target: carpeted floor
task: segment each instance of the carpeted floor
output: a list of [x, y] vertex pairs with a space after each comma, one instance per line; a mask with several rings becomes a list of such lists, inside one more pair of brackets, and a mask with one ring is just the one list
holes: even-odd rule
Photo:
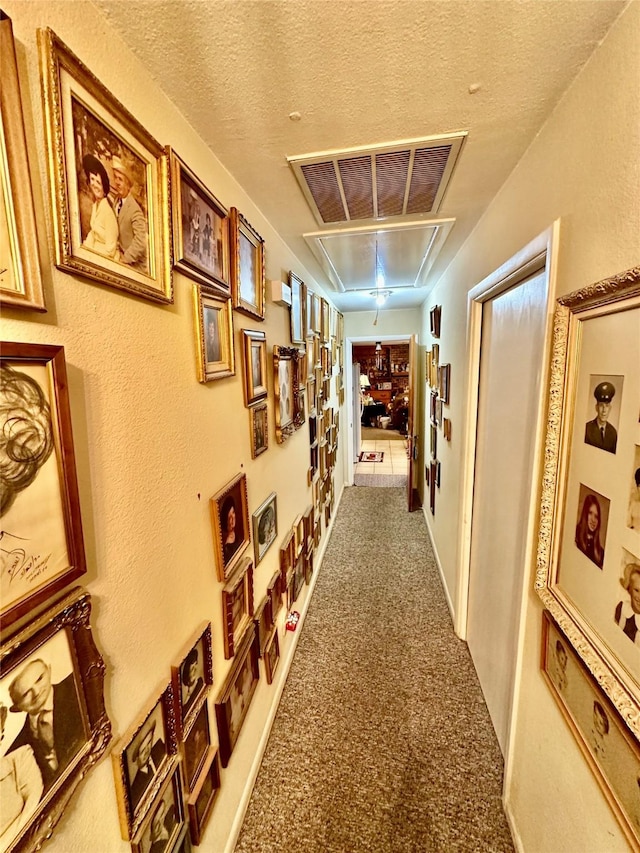
[[361, 441], [370, 440], [401, 441], [405, 441], [406, 437], [402, 435], [399, 431], [374, 427], [363, 427], [361, 429]]
[[235, 853], [468, 853], [514, 851], [501, 803], [502, 759], [466, 645], [455, 637], [421, 513], [406, 513], [404, 490], [395, 488], [346, 488]]

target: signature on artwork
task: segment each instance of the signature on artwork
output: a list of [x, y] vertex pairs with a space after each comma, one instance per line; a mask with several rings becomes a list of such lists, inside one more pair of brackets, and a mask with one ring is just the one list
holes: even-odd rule
[[26, 579], [30, 584], [47, 569], [51, 554], [44, 555], [27, 553], [25, 544], [27, 540], [3, 530], [0, 533], [0, 573], [3, 578], [8, 577], [10, 583], [17, 579]]

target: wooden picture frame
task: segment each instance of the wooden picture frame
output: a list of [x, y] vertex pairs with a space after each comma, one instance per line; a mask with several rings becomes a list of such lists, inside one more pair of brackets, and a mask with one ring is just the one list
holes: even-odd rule
[[203, 383], [235, 375], [235, 364], [232, 309], [230, 300], [219, 295], [216, 291], [201, 285], [194, 285], [194, 300], [197, 358], [198, 380]]
[[267, 594], [262, 600], [260, 604], [256, 609], [254, 616], [254, 625], [258, 642], [258, 648], [259, 656], [262, 657], [265, 644], [270, 630], [273, 624], [271, 605], [271, 597]]
[[294, 533], [291, 529], [287, 533], [280, 547], [280, 563], [281, 585], [282, 590], [286, 589], [287, 578], [294, 564], [295, 554], [295, 548]]
[[250, 426], [251, 450], [252, 459], [256, 458], [268, 449], [268, 408], [266, 404], [249, 408]]
[[[214, 495], [210, 500], [210, 508], [212, 523], [217, 575], [218, 581], [226, 581], [239, 563], [245, 550], [251, 542], [248, 509], [246, 475], [242, 473], [235, 477]], [[233, 509], [234, 517], [229, 516]]]
[[189, 817], [189, 823], [192, 843], [197, 846], [201, 843], [205, 829], [210, 818], [215, 801], [220, 790], [221, 780], [219, 754], [218, 750], [212, 748], [209, 753], [206, 764], [199, 777], [196, 785], [187, 802]]
[[131, 841], [132, 853], [147, 853], [153, 850], [153, 845], [167, 836], [166, 844], [163, 849], [168, 851], [173, 849], [174, 844], [180, 836], [185, 819], [180, 764], [172, 766], [172, 772], [159, 790], [135, 836]]
[[220, 758], [223, 768], [227, 766], [247, 713], [259, 678], [258, 650], [255, 632], [248, 631], [238, 651], [234, 663], [226, 678], [215, 706], [219, 738]]
[[450, 403], [450, 393], [451, 371], [451, 367], [450, 363], [444, 363], [439, 367], [440, 377], [440, 398], [444, 404], [449, 405]]
[[29, 166], [16, 54], [11, 19], [0, 11], [0, 74], [2, 81], [0, 93], [0, 247], [7, 250], [7, 260], [0, 272], [0, 303], [9, 306], [45, 311], [45, 305], [32, 189]]
[[265, 312], [264, 240], [236, 208], [232, 207], [230, 211], [231, 275], [231, 284], [233, 305], [235, 309], [260, 320], [264, 320]]
[[277, 627], [274, 626], [271, 631], [266, 641], [264, 649], [263, 657], [265, 668], [266, 679], [268, 684], [272, 684], [280, 659], [280, 654], [279, 639]]
[[304, 384], [300, 382], [301, 359], [301, 353], [299, 349], [274, 345], [273, 350], [274, 372], [276, 439], [279, 444], [284, 443], [288, 437], [301, 427], [305, 420], [304, 405]]
[[277, 570], [272, 577], [267, 587], [267, 595], [270, 601], [271, 615], [272, 624], [275, 624], [278, 615], [282, 606], [282, 587], [281, 572]]
[[315, 333], [313, 326], [313, 293], [303, 282], [301, 295], [303, 320], [303, 329], [304, 337], [307, 342], [314, 337]]
[[305, 330], [303, 301], [305, 287], [303, 281], [291, 271], [289, 273], [289, 283], [291, 290], [290, 321], [290, 338], [292, 344], [304, 344], [305, 340]]
[[441, 316], [442, 306], [436, 305], [431, 308], [429, 313], [430, 319], [430, 332], [433, 337], [439, 338], [441, 330]]
[[[640, 736], [640, 646], [632, 638], [637, 595], [640, 590], [640, 532], [627, 526], [630, 488], [640, 445], [640, 426], [638, 404], [640, 397], [640, 341], [637, 332], [640, 321], [640, 267], [635, 268], [560, 298], [556, 304], [545, 445], [535, 587], [545, 605], [636, 738]], [[591, 435], [594, 408], [597, 422], [603, 413], [604, 441]]]
[[259, 331], [243, 329], [244, 379], [245, 405], [249, 407], [268, 397], [266, 360], [267, 358], [266, 333]]
[[172, 198], [172, 227], [174, 258], [174, 268], [201, 284], [215, 289], [227, 298], [231, 296], [229, 245], [229, 224], [228, 211], [175, 152], [169, 148]]
[[293, 523], [294, 539], [294, 552], [296, 557], [306, 548], [306, 526], [304, 516], [301, 514], [295, 518]]
[[323, 298], [321, 298], [321, 327], [320, 331], [321, 341], [325, 345], [329, 343], [330, 337], [330, 304]]
[[169, 853], [193, 853], [193, 849], [191, 843], [190, 827], [188, 823], [186, 823], [181, 830], [175, 845]]
[[193, 791], [201, 771], [207, 758], [211, 744], [209, 712], [206, 694], [198, 704], [189, 726], [184, 732], [181, 747], [183, 758], [184, 779], [186, 788], [189, 792]]
[[50, 29], [38, 30], [43, 84], [45, 130], [52, 194], [56, 266], [65, 271], [158, 302], [173, 302], [172, 279], [168, 153]]
[[[64, 812], [75, 790], [105, 752], [111, 739], [111, 725], [104, 705], [104, 684], [105, 664], [94, 643], [90, 622], [91, 598], [84, 590], [76, 588], [0, 646], [0, 704], [4, 706], [2, 718], [3, 738], [3, 818], [9, 817], [10, 774], [14, 774], [15, 796], [23, 800], [22, 809], [5, 831], [2, 850], [37, 850], [51, 834]], [[54, 711], [66, 724], [53, 730], [55, 768], [36, 747], [27, 709], [39, 712], [50, 700]], [[33, 700], [35, 682], [42, 687], [48, 682], [49, 688], [45, 693], [41, 688]], [[22, 775], [19, 791], [17, 779], [18, 766]]]
[[320, 337], [322, 326], [322, 301], [320, 296], [316, 293], [312, 293], [312, 298], [311, 302], [312, 308], [311, 323], [311, 327], [316, 336]]
[[177, 762], [178, 743], [173, 686], [170, 681], [137, 716], [114, 747], [111, 754], [112, 758], [122, 838], [131, 840], [140, 835], [142, 827], [156, 797], [168, 778], [174, 771]]
[[452, 428], [451, 419], [444, 417], [443, 418], [442, 426], [443, 430], [443, 435], [446, 441], [451, 441]]
[[[2, 528], [3, 570], [0, 583], [0, 624], [3, 630], [43, 603], [86, 572], [86, 564], [76, 469], [64, 348], [52, 345], [2, 342], [0, 364], [3, 392], [3, 405], [0, 414], [0, 434], [11, 439], [14, 461], [10, 475], [3, 479]], [[18, 422], [23, 430], [8, 427]]]
[[252, 522], [255, 564], [258, 565], [277, 536], [277, 497], [275, 492], [272, 492], [252, 515]]
[[233, 657], [242, 637], [252, 623], [254, 612], [253, 587], [253, 563], [252, 559], [247, 559], [238, 568], [222, 590], [222, 601], [224, 652], [225, 660]]
[[213, 663], [211, 622], [203, 622], [192, 636], [171, 666], [171, 674], [175, 707], [177, 734], [180, 739], [184, 730], [189, 727], [201, 701], [213, 683]]

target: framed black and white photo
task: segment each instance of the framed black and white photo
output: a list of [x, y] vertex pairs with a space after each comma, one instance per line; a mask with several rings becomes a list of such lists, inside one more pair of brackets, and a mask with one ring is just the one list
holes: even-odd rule
[[252, 516], [255, 562], [257, 566], [277, 536], [277, 499], [275, 491], [265, 499]]
[[213, 682], [213, 668], [211, 622], [203, 622], [183, 649], [171, 668], [173, 691], [176, 709], [176, 718], [178, 737], [182, 737], [182, 732], [190, 723], [202, 699], [206, 694]]

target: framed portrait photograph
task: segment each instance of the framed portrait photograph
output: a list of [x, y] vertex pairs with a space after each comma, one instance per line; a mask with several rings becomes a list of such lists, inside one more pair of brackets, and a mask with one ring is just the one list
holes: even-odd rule
[[250, 543], [251, 539], [248, 511], [246, 475], [242, 473], [235, 477], [210, 499], [210, 505], [218, 581], [226, 581], [238, 564], [244, 551]]
[[304, 311], [303, 301], [304, 297], [304, 284], [300, 278], [291, 271], [289, 273], [289, 282], [291, 290], [290, 322], [291, 338], [291, 344], [301, 344], [305, 343]]
[[223, 631], [225, 660], [233, 657], [242, 638], [252, 622], [254, 613], [253, 592], [253, 561], [249, 558], [239, 566], [222, 590], [222, 610], [224, 622]]
[[2, 570], [0, 582], [0, 625], [4, 629], [86, 572], [86, 567], [64, 350], [62, 346], [5, 342], [1, 345], [0, 368], [2, 399], [0, 410], [0, 435], [2, 439], [2, 456], [6, 461], [0, 510], [2, 529]]
[[[0, 727], [3, 745], [2, 764], [2, 832], [0, 850], [37, 850], [44, 843], [63, 814], [74, 791], [107, 748], [111, 739], [111, 725], [104, 706], [104, 680], [105, 666], [92, 637], [90, 620], [91, 598], [86, 592], [77, 587], [55, 605], [5, 642], [0, 647]], [[32, 714], [37, 722], [32, 725]]]
[[245, 405], [249, 407], [267, 397], [266, 359], [267, 355], [265, 332], [243, 329], [242, 333], [243, 341]]
[[174, 268], [200, 283], [216, 288], [224, 297], [230, 297], [231, 291], [229, 276], [230, 267], [229, 244], [229, 224], [228, 211], [185, 164], [174, 151], [170, 149], [170, 159], [172, 198], [172, 219], [174, 258]]
[[229, 299], [220, 296], [214, 291], [201, 285], [194, 285], [194, 299], [198, 380], [203, 383], [235, 375], [235, 364], [233, 340], [233, 324], [231, 303]]
[[171, 774], [166, 780], [155, 797], [136, 836], [131, 841], [132, 853], [171, 853], [177, 840], [180, 836], [185, 819], [180, 766], [174, 765]]
[[226, 767], [246, 716], [259, 678], [259, 659], [255, 632], [250, 631], [246, 635], [237, 653], [236, 658], [220, 692], [215, 708], [218, 729], [221, 766]]
[[265, 500], [252, 515], [253, 537], [254, 544], [255, 562], [257, 566], [277, 536], [277, 498], [275, 492], [268, 496]]
[[35, 214], [29, 167], [16, 55], [11, 19], [0, 11], [0, 72], [2, 83], [0, 90], [0, 303], [8, 306], [28, 308], [40, 311], [46, 311], [39, 257]]
[[249, 408], [250, 426], [251, 452], [252, 459], [256, 458], [268, 449], [268, 408], [266, 404]]
[[254, 623], [257, 639], [258, 637], [258, 646], [259, 656], [262, 657], [267, 638], [273, 623], [272, 619], [271, 602], [270, 598], [267, 594], [256, 609], [254, 616]]
[[205, 766], [188, 801], [189, 823], [192, 843], [197, 846], [201, 843], [204, 831], [211, 815], [214, 803], [220, 789], [220, 766], [218, 749], [212, 748], [209, 752]]
[[231, 277], [233, 307], [238, 310], [252, 317], [263, 320], [265, 315], [264, 247], [264, 241], [236, 208], [232, 206], [230, 213]]
[[266, 679], [268, 684], [272, 684], [280, 658], [279, 640], [277, 628], [274, 626], [269, 635], [265, 643], [263, 659], [264, 659]]
[[640, 440], [640, 268], [635, 268], [558, 299], [554, 317], [554, 336], [548, 396], [548, 409], [535, 585], [541, 599], [636, 738], [640, 736], [640, 536], [629, 524], [630, 487], [635, 483], [635, 467]]
[[287, 533], [280, 547], [280, 571], [282, 580], [281, 583], [281, 589], [285, 588], [288, 575], [293, 567], [295, 558], [295, 548], [294, 531], [290, 529]]
[[164, 304], [173, 301], [172, 285], [168, 156], [165, 150], [50, 29], [38, 31], [43, 73], [44, 118], [54, 212], [56, 266], [66, 271]]
[[185, 823], [181, 830], [175, 845], [169, 853], [193, 853], [193, 848], [191, 842], [190, 827], [189, 823]]
[[444, 417], [443, 418], [442, 426], [443, 430], [443, 435], [446, 441], [451, 441], [451, 434], [452, 430], [451, 425], [451, 419]]
[[267, 587], [267, 595], [270, 601], [271, 619], [272, 624], [274, 624], [282, 606], [282, 594], [281, 575], [280, 571], [276, 571], [272, 577]]
[[122, 837], [131, 840], [138, 836], [159, 790], [174, 770], [177, 762], [178, 743], [173, 688], [170, 682], [138, 715], [113, 749], [112, 757]]
[[171, 673], [176, 714], [177, 734], [180, 739], [185, 728], [188, 727], [201, 701], [213, 683], [213, 667], [211, 622], [203, 622], [182, 650], [171, 667]]
[[205, 763], [211, 744], [208, 702], [205, 696], [199, 703], [196, 709], [196, 713], [188, 729], [184, 731], [182, 744], [183, 766], [186, 786], [189, 792], [193, 791], [199, 774]]
[[284, 443], [288, 437], [301, 427], [304, 422], [304, 384], [300, 382], [300, 373], [303, 354], [296, 348], [292, 348], [275, 345], [273, 349], [275, 404], [276, 430], [276, 439], [278, 443]]
[[430, 319], [430, 332], [433, 337], [439, 338], [441, 329], [441, 316], [442, 306], [436, 305], [431, 308], [429, 313]]

